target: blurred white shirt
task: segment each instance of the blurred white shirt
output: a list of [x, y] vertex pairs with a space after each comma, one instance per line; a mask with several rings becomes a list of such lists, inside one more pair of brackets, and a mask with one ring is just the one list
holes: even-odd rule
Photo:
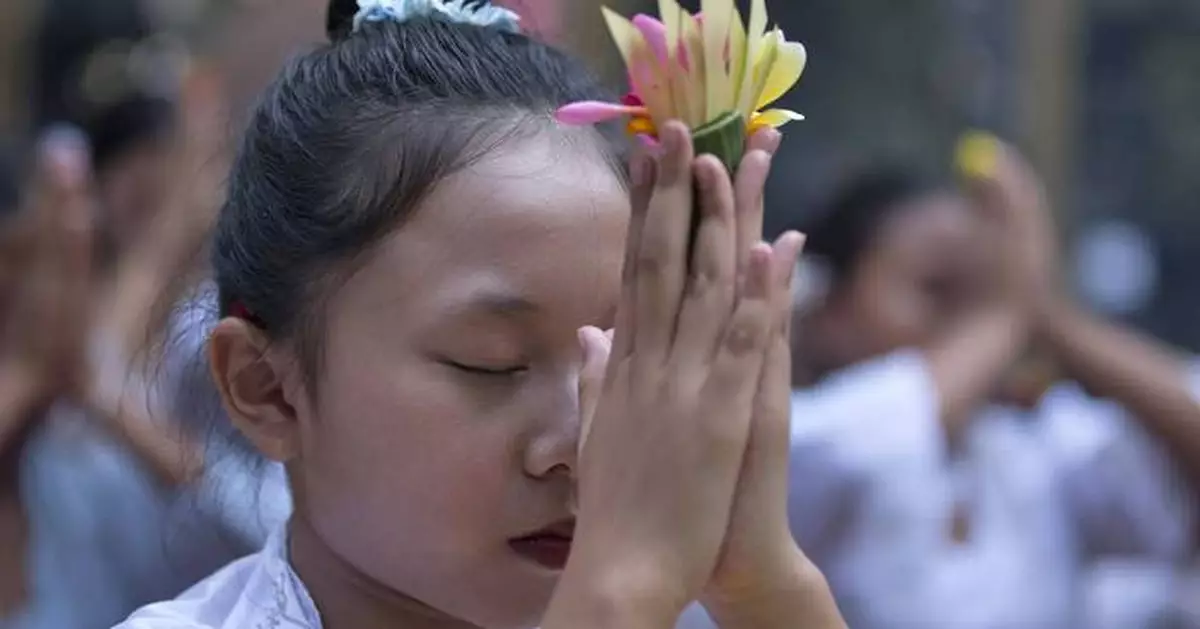
[[[940, 422], [938, 395], [920, 352], [903, 351], [846, 370], [812, 389], [794, 393], [790, 512], [795, 536], [828, 577], [850, 626], [858, 629], [1075, 629], [1085, 626], [1083, 583], [1091, 561], [1109, 555], [1136, 554], [1167, 562], [1180, 561], [1189, 547], [1192, 515], [1186, 487], [1173, 475], [1166, 458], [1116, 405], [1092, 399], [1074, 385], [1051, 390], [1034, 413], [998, 406], [986, 408], [968, 429], [962, 450], [950, 455]], [[970, 513], [970, 533], [962, 543], [951, 535], [956, 503]], [[698, 628], [710, 623], [693, 609], [684, 625]]]

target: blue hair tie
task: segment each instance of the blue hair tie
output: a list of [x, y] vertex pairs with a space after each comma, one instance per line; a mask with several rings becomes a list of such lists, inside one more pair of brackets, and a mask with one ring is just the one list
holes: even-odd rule
[[507, 32], [516, 33], [520, 32], [519, 15], [508, 9], [494, 6], [487, 2], [479, 2], [475, 0], [358, 0], [359, 9], [354, 19], [353, 26], [356, 31], [366, 22], [392, 21], [401, 23], [417, 18], [439, 18], [450, 22], [497, 28]]

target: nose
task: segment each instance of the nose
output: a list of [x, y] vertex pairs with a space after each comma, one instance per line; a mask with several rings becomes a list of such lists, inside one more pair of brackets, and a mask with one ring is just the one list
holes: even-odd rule
[[542, 389], [536, 409], [535, 429], [525, 448], [523, 465], [527, 475], [538, 479], [556, 476], [572, 477], [576, 468], [581, 428], [581, 418], [579, 398], [579, 384], [580, 371], [577, 364], [566, 373], [557, 376]]

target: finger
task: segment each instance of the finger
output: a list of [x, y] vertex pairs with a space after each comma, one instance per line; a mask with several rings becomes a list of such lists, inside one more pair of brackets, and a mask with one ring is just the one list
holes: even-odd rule
[[765, 518], [778, 517], [785, 518], [788, 490], [788, 469], [791, 439], [791, 349], [789, 335], [791, 316], [791, 285], [794, 280], [795, 263], [804, 244], [804, 236], [789, 231], [776, 240], [771, 266], [773, 296], [774, 324], [756, 394], [746, 458], [743, 464], [739, 493], [750, 494], [742, 497], [763, 508], [777, 510], [775, 514], [765, 513], [759, 515]]
[[[91, 261], [91, 234], [92, 210], [87, 184], [90, 168], [87, 147], [76, 134], [63, 132], [48, 137], [45, 142], [42, 169], [40, 210], [42, 214], [40, 251], [43, 277], [49, 288], [60, 293], [54, 297], [64, 301], [78, 298], [86, 287]], [[60, 307], [66, 308], [67, 304], [63, 302]]]
[[766, 518], [785, 517], [788, 498], [788, 471], [791, 446], [791, 351], [785, 336], [772, 334], [766, 354], [755, 398], [747, 447], [739, 484], [739, 499], [758, 505], [757, 510], [776, 510], [776, 513], [762, 512], [757, 517]]
[[[720, 161], [710, 155], [704, 155], [697, 159], [694, 168], [701, 216], [678, 320], [678, 328], [670, 359], [676, 368], [686, 368], [710, 363], [721, 340], [721, 333], [732, 313], [736, 297], [737, 269], [737, 239], [732, 185], [727, 171]], [[698, 370], [689, 370], [701, 377], [705, 372]]]
[[89, 169], [87, 144], [82, 134], [70, 127], [61, 127], [48, 132], [41, 138], [28, 211], [32, 221], [34, 254], [42, 266], [53, 261], [54, 244], [59, 235], [61, 214], [70, 195], [85, 185]]
[[756, 131], [748, 140], [746, 150], [747, 153], [754, 151], [761, 151], [773, 156], [777, 153], [782, 141], [782, 135], [778, 130], [768, 127]]
[[762, 239], [764, 215], [763, 192], [771, 166], [771, 155], [764, 151], [755, 150], [747, 153], [740, 166], [735, 183], [735, 193], [738, 242], [738, 261], [739, 275], [744, 274], [750, 249]]
[[[638, 151], [633, 157], [630, 165], [631, 187], [631, 212], [626, 240], [622, 276], [622, 288], [614, 326], [616, 333], [613, 342], [613, 355], [620, 358], [627, 357], [633, 345], [636, 304], [635, 276], [634, 272], [641, 241], [641, 235], [649, 202], [655, 185], [657, 166], [656, 161], [643, 151]], [[619, 363], [618, 359], [610, 364], [615, 365]]]
[[607, 366], [612, 348], [610, 339], [608, 335], [593, 327], [584, 327], [579, 330], [579, 339], [583, 349], [584, 358], [579, 378], [580, 432], [578, 444], [579, 453], [582, 454], [603, 386]]
[[674, 336], [677, 315], [687, 271], [688, 243], [693, 206], [693, 149], [688, 129], [679, 122], [669, 122], [663, 129], [664, 156], [659, 160], [656, 182], [641, 232], [633, 270], [635, 286], [635, 309], [634, 355], [639, 361], [633, 371], [660, 370]]
[[720, 418], [716, 421], [731, 422], [730, 430], [737, 430], [737, 423], [744, 422], [748, 431], [750, 411], [759, 386], [759, 380], [775, 314], [772, 309], [771, 263], [773, 252], [769, 244], [761, 243], [751, 249], [745, 282], [735, 311], [722, 331], [721, 343], [713, 360], [703, 391], [705, 407], [714, 411], [703, 415]]
[[806, 241], [806, 236], [796, 231], [788, 231], [781, 235], [773, 245], [773, 256], [771, 264], [771, 274], [774, 294], [773, 298], [777, 313], [787, 312], [790, 316], [793, 301], [792, 295], [796, 266]]

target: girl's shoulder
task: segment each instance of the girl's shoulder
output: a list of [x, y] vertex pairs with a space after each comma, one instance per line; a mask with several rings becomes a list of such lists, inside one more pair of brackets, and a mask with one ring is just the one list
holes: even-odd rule
[[320, 622], [313, 604], [304, 587], [290, 567], [286, 557], [286, 538], [281, 531], [273, 536], [262, 551], [234, 562], [192, 587], [174, 600], [149, 605], [136, 612], [116, 629], [320, 629]]

